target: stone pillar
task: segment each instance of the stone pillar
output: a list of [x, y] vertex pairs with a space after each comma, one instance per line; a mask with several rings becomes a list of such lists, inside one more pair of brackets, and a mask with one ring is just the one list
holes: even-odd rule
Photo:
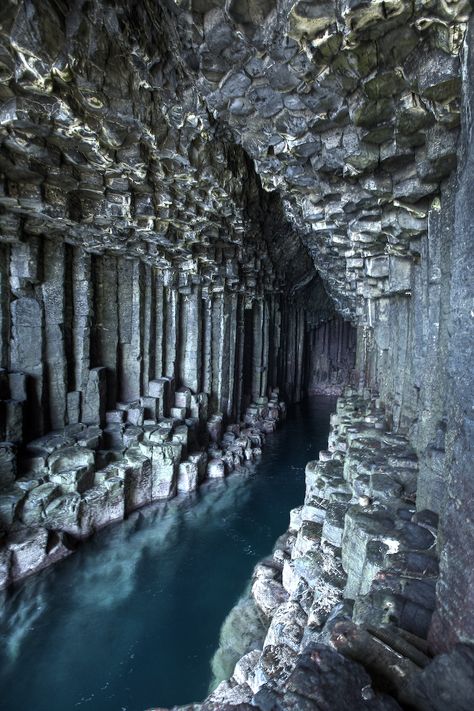
[[44, 364], [45, 390], [49, 420], [46, 426], [50, 429], [61, 429], [66, 423], [67, 368], [64, 339], [65, 301], [65, 262], [64, 241], [46, 239], [44, 243], [44, 269], [42, 289], [45, 331]]
[[270, 310], [268, 298], [265, 298], [262, 303], [263, 314], [262, 343], [262, 367], [260, 389], [260, 395], [263, 396], [267, 395], [268, 385], [269, 352], [270, 350]]
[[178, 334], [178, 309], [179, 295], [176, 289], [169, 287], [165, 287], [165, 319], [164, 342], [164, 360], [165, 376], [174, 378], [176, 374], [177, 342]]
[[9, 249], [8, 245], [0, 244], [0, 364], [8, 364], [10, 332], [10, 307], [9, 268]]
[[143, 352], [142, 333], [142, 311], [143, 293], [142, 264], [137, 260], [120, 259], [118, 266], [118, 292], [120, 351], [119, 370], [119, 386], [118, 390], [120, 401], [130, 402], [139, 398], [141, 394], [141, 381]]
[[286, 365], [285, 369], [286, 379], [286, 393], [290, 401], [294, 401], [295, 395], [296, 356], [296, 323], [297, 319], [296, 310], [294, 307], [290, 307], [287, 312], [286, 345]]
[[44, 317], [40, 297], [36, 290], [41, 281], [42, 253], [40, 240], [37, 236], [27, 235], [24, 242], [14, 242], [10, 248], [9, 279], [10, 295], [13, 299], [10, 304], [10, 332], [11, 336], [9, 370], [14, 371], [22, 371], [27, 375], [26, 384], [26, 393], [28, 402], [25, 412], [24, 431], [26, 439], [31, 439], [42, 434], [45, 426], [44, 417], [44, 407], [45, 403], [43, 353], [44, 341]]
[[202, 302], [202, 388], [203, 392], [210, 394], [212, 385], [212, 296], [206, 296]]
[[235, 338], [236, 334], [235, 327], [236, 310], [237, 302], [235, 294], [224, 292], [224, 313], [223, 336], [223, 345], [221, 380], [221, 401], [219, 409], [228, 417], [230, 418], [232, 414], [233, 394], [233, 389], [235, 373]]
[[90, 339], [92, 304], [91, 259], [91, 255], [80, 248], [75, 248], [73, 255], [72, 280], [73, 300], [73, 309], [74, 315], [72, 329], [72, 343], [74, 366], [74, 386], [76, 391], [82, 390], [86, 383], [90, 366]]
[[233, 419], [238, 422], [241, 418], [242, 407], [243, 387], [244, 355], [244, 301], [241, 295], [237, 295], [236, 318], [236, 324], [235, 337], [236, 341], [235, 352], [235, 368], [234, 387], [233, 410]]
[[119, 327], [118, 320], [117, 285], [117, 258], [108, 256], [93, 256], [91, 273], [94, 290], [94, 307], [93, 336], [91, 340], [91, 358], [93, 367], [107, 367], [107, 409], [114, 409], [117, 401], [117, 368], [118, 334]]
[[301, 307], [295, 310], [296, 327], [295, 360], [296, 370], [294, 388], [294, 400], [298, 401], [301, 399], [303, 391], [303, 379], [304, 357], [304, 349], [305, 327], [304, 311]]
[[163, 366], [164, 352], [164, 342], [163, 338], [164, 334], [165, 317], [164, 310], [164, 297], [163, 276], [159, 270], [153, 269], [152, 276], [154, 287], [154, 334], [151, 346], [154, 352], [152, 377], [149, 379], [160, 379], [164, 374]]
[[210, 414], [220, 411], [222, 399], [222, 381], [224, 350], [224, 297], [223, 293], [218, 293], [213, 295], [212, 306], [212, 384], [210, 394]]
[[278, 382], [282, 387], [284, 395], [286, 396], [286, 383], [287, 379], [286, 375], [287, 365], [288, 331], [288, 310], [287, 305], [283, 302], [281, 302], [281, 307], [280, 314], [281, 320], [280, 347], [277, 360], [278, 378]]
[[201, 317], [201, 290], [199, 286], [194, 285], [190, 294], [181, 295], [180, 324], [180, 352], [178, 376], [179, 384], [189, 388], [195, 393], [199, 392], [201, 388], [201, 330], [202, 326]]
[[153, 379], [154, 375], [154, 342], [155, 320], [155, 293], [152, 272], [152, 268], [148, 265], [142, 263], [143, 294], [142, 317], [142, 349], [143, 355], [142, 359], [141, 376], [140, 394], [146, 393], [149, 380]]
[[264, 308], [263, 299], [259, 299], [254, 302], [253, 309], [253, 348], [252, 371], [252, 397], [254, 401], [261, 396], [262, 380], [262, 374], [264, 366], [263, 361], [264, 334], [263, 330]]
[[269, 334], [268, 385], [273, 386], [279, 382], [279, 362], [281, 338], [281, 314], [279, 301], [273, 294], [270, 298], [270, 315]]
[[27, 387], [28, 405], [25, 420], [25, 433], [28, 438], [32, 439], [42, 434], [44, 430], [43, 385], [43, 312], [37, 300], [31, 296], [14, 299], [11, 304], [11, 331], [10, 370], [24, 372], [27, 376]]

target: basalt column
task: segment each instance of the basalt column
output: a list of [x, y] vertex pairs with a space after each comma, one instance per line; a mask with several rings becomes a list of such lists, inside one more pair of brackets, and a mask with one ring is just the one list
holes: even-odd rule
[[[304, 558], [305, 584], [286, 574], [284, 598], [291, 624], [304, 613], [321, 631], [332, 605], [344, 598], [339, 571], [349, 576], [344, 613], [357, 625], [384, 622], [429, 638], [428, 652], [474, 642], [472, 466], [472, 173], [473, 37], [468, 0], [314, 1], [169, 0], [165, 2], [17, 0], [1, 6], [0, 59], [0, 584], [4, 585], [67, 553], [69, 536], [79, 538], [153, 500], [196, 489], [206, 476], [219, 478], [256, 453], [287, 404], [300, 400], [308, 392], [338, 394], [348, 382], [353, 386], [339, 401], [328, 452], [312, 467], [306, 509], [292, 516], [296, 558]], [[321, 526], [339, 572], [330, 582], [324, 614], [311, 617], [305, 592], [299, 610], [292, 594], [319, 588], [312, 553], [321, 554]], [[290, 565], [288, 550], [275, 559], [268, 581]], [[278, 636], [265, 663], [275, 663]]]
[[[196, 284], [186, 290], [164, 285], [170, 276], [135, 259], [90, 254], [79, 248], [71, 248], [60, 240], [42, 236], [36, 241], [3, 247], [2, 289], [4, 293], [2, 346], [12, 385], [21, 377], [25, 383], [24, 421], [20, 418], [20, 431], [12, 439], [26, 443], [37, 435], [83, 421], [101, 425], [106, 412], [116, 409], [117, 403], [133, 403], [148, 394], [148, 382], [165, 377], [174, 382], [173, 388], [185, 387], [194, 393], [204, 391], [209, 393], [211, 412], [221, 412], [230, 421], [237, 418], [245, 399], [264, 397], [271, 385], [284, 384], [290, 401], [301, 398], [303, 391], [304, 312], [286, 305], [279, 295], [260, 296], [253, 299], [224, 289], [211, 294]], [[288, 324], [288, 332], [283, 334], [282, 319]], [[36, 260], [32, 271], [32, 249]]]
[[311, 328], [307, 333], [306, 350], [306, 378], [308, 393], [340, 395], [344, 386], [354, 381], [354, 375], [356, 351], [356, 336], [357, 332], [353, 325], [339, 317], [336, 317]]
[[179, 345], [178, 381], [184, 386], [189, 388], [194, 392], [199, 392], [201, 388], [202, 352], [202, 318], [201, 293], [199, 287], [193, 286], [188, 293], [180, 294]]
[[[131, 510], [156, 499], [195, 489], [206, 477], [224, 476], [260, 449], [262, 439], [256, 424], [271, 432], [284, 405], [279, 400], [277, 385], [290, 403], [303, 395], [306, 311], [289, 303], [282, 286], [265, 288], [262, 282], [253, 293], [221, 283], [213, 288], [197, 274], [186, 286], [178, 273], [130, 256], [93, 253], [55, 237], [42, 234], [2, 246], [2, 349], [5, 367], [1, 372], [1, 434], [6, 443], [0, 449], [2, 562], [0, 584], [5, 585], [64, 556], [69, 550], [65, 536], [82, 539], [109, 522], [123, 518]], [[248, 433], [235, 445], [235, 425]], [[228, 425], [227, 440], [221, 440]]]

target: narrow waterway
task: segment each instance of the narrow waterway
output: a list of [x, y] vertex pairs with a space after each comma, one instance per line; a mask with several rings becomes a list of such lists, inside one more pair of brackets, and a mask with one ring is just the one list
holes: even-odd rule
[[210, 660], [218, 645], [220, 628], [227, 614], [242, 593], [257, 561], [270, 552], [277, 537], [287, 529], [290, 508], [301, 504], [304, 493], [304, 465], [326, 447], [330, 413], [334, 408], [334, 399], [313, 398], [291, 409], [287, 422], [268, 439], [259, 463], [235, 473], [224, 481], [206, 484], [197, 495], [151, 506], [132, 515], [128, 520], [103, 530], [68, 559], [21, 584], [4, 596], [0, 617], [0, 710], [7, 711], [141, 711], [152, 706], [170, 706], [204, 698], [211, 678]]

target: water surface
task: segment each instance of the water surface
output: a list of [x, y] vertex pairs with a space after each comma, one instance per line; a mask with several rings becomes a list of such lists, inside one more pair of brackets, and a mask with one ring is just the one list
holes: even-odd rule
[[256, 562], [270, 552], [277, 537], [286, 530], [290, 509], [301, 504], [304, 496], [304, 466], [308, 460], [316, 458], [319, 450], [326, 447], [330, 413], [334, 408], [334, 399], [313, 398], [291, 409], [289, 418], [277, 432], [269, 436], [259, 463], [229, 476], [225, 481], [206, 484], [197, 494], [144, 508], [125, 521], [103, 530], [68, 559], [24, 582], [6, 595], [0, 616], [0, 710], [7, 711], [141, 711], [152, 706], [168, 706], [200, 700], [206, 696], [211, 677], [210, 660], [218, 645], [220, 629], [224, 619], [245, 588]]

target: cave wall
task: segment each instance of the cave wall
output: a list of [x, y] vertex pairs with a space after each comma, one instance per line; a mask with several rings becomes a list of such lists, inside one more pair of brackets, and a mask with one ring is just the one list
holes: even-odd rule
[[[468, 617], [471, 585], [469, 550], [470, 490], [471, 374], [469, 368], [472, 317], [469, 309], [472, 218], [468, 204], [471, 191], [472, 29], [466, 34], [470, 5], [464, 0], [326, 2], [179, 0], [161, 2], [42, 2], [27, 0], [2, 6], [0, 198], [0, 347], [4, 369], [1, 379], [5, 437], [27, 441], [51, 430], [81, 422], [103, 424], [120, 402], [152, 397], [149, 383], [165, 379], [167, 393], [186, 385], [195, 397], [205, 392], [209, 417], [221, 412], [231, 421], [277, 384], [287, 401], [299, 400], [305, 391], [338, 387], [349, 380], [379, 392], [390, 431], [408, 436], [420, 463], [416, 506], [440, 513], [441, 575], [432, 637], [435, 648], [474, 636]], [[159, 416], [179, 406], [167, 396]], [[5, 477], [11, 478], [9, 449]]]
[[470, 196], [472, 192], [472, 121], [473, 23], [471, 18], [462, 56], [462, 85], [461, 132], [457, 149], [458, 169], [441, 184], [440, 195], [429, 211], [427, 232], [417, 242], [420, 260], [412, 266], [405, 293], [369, 303], [369, 325], [359, 328], [357, 367], [364, 373], [366, 382], [379, 392], [386, 406], [390, 424], [394, 430], [408, 435], [418, 455], [419, 467], [416, 502], [419, 510], [429, 509], [440, 515], [438, 546], [440, 557], [440, 577], [437, 589], [437, 609], [433, 617], [430, 639], [434, 652], [449, 650], [458, 642], [474, 640], [471, 612], [474, 606], [472, 568], [472, 493], [469, 472], [472, 468], [472, 404], [474, 391], [472, 368], [472, 238], [474, 230]]
[[311, 259], [283, 213], [280, 197], [264, 192], [249, 157], [225, 136], [205, 107], [179, 54], [182, 49], [171, 4], [37, 3], [8, 3], [2, 10], [2, 118], [0, 164], [3, 176], [0, 199], [0, 288], [2, 297], [0, 327], [3, 382], [4, 438], [23, 444], [49, 431], [80, 422], [103, 424], [106, 411], [149, 395], [149, 382], [163, 377], [196, 393], [208, 393], [210, 415], [221, 411], [228, 420], [238, 420], [244, 408], [278, 383], [289, 402], [303, 397], [305, 311], [285, 295], [312, 267]]
[[[186, 387], [195, 393], [206, 392], [209, 397], [209, 415], [222, 412], [229, 421], [239, 420], [245, 403], [265, 395], [269, 387], [279, 382], [281, 366], [285, 366], [285, 388], [289, 398], [301, 398], [301, 386], [294, 383], [294, 367], [301, 359], [292, 347], [299, 339], [290, 337], [287, 344], [281, 342], [281, 319], [298, 324], [304, 316], [290, 306], [283, 308], [279, 294], [269, 294], [253, 301], [244, 295], [221, 289], [214, 293], [198, 284], [179, 285], [179, 277], [134, 259], [93, 254], [64, 242], [41, 235], [2, 246], [2, 321], [3, 385], [4, 429], [2, 438], [17, 444], [25, 443], [47, 432], [80, 422], [103, 425], [106, 411], [115, 410], [118, 403], [131, 403], [149, 395], [149, 382], [167, 377], [177, 388]], [[243, 364], [244, 349], [251, 349], [253, 355], [245, 384]], [[103, 379], [104, 390], [98, 399], [91, 382], [99, 375]], [[250, 332], [245, 332], [244, 323], [246, 311], [252, 324]]]
[[183, 41], [194, 51], [201, 92], [214, 115], [226, 124], [254, 161], [264, 187], [281, 191], [286, 214], [296, 227], [340, 313], [358, 327], [355, 378], [380, 394], [390, 431], [408, 437], [418, 457], [419, 473], [415, 505], [440, 514], [441, 574], [432, 637], [433, 647], [438, 650], [461, 640], [474, 641], [466, 611], [472, 608], [469, 546], [464, 548], [461, 536], [472, 520], [468, 471], [472, 466], [470, 437], [472, 318], [467, 311], [473, 285], [468, 285], [470, 258], [465, 241], [473, 238], [466, 195], [472, 187], [468, 168], [472, 105], [468, 64], [472, 37], [467, 31], [470, 6], [468, 2], [341, 2], [273, 2], [257, 11], [258, 2], [241, 5], [238, 19], [225, 3], [179, 3], [190, 15], [195, 34], [188, 33]]
[[357, 332], [351, 323], [338, 316], [334, 318], [308, 330], [307, 335], [307, 391], [311, 394], [340, 395], [344, 387], [349, 384], [354, 383], [355, 377], [356, 340]]
[[205, 479], [223, 477], [260, 454], [266, 433], [272, 432], [287, 403], [301, 399], [306, 392], [304, 385], [306, 310], [271, 283], [253, 281], [253, 289], [233, 289], [218, 278], [212, 282], [172, 269], [165, 269], [131, 256], [92, 252], [67, 242], [67, 238], [22, 233], [22, 238], [2, 244], [0, 251], [2, 301], [0, 395], [0, 588], [69, 555], [81, 538], [153, 501], [196, 490]]
[[474, 373], [472, 365], [473, 326], [472, 289], [472, 277], [474, 266], [473, 236], [474, 232], [474, 213], [472, 200], [474, 160], [472, 109], [474, 98], [474, 23], [471, 17], [463, 59], [463, 98], [462, 127], [459, 148], [459, 166], [455, 187], [447, 207], [448, 216], [455, 218], [450, 221], [452, 237], [450, 267], [451, 275], [448, 310], [448, 355], [446, 365], [446, 459], [444, 469], [446, 491], [441, 511], [440, 531], [442, 544], [440, 554], [440, 578], [438, 586], [438, 604], [431, 631], [431, 641], [437, 652], [449, 648], [458, 641], [474, 641], [472, 612], [474, 605], [474, 582], [472, 560], [474, 541], [473, 515], [474, 511], [474, 496], [472, 475], [474, 431], [472, 404], [474, 400]]
[[248, 155], [213, 117], [197, 91], [178, 32], [178, 20], [172, 3], [6, 2], [1, 9], [0, 186], [0, 586], [4, 586], [70, 553], [78, 539], [152, 501], [195, 490], [206, 477], [222, 477], [259, 453], [266, 433], [273, 431], [287, 404], [305, 395], [305, 336], [310, 320], [334, 315], [334, 308], [320, 280], [313, 301], [304, 304], [300, 294], [315, 273], [311, 257], [285, 213], [279, 193], [265, 191]]

